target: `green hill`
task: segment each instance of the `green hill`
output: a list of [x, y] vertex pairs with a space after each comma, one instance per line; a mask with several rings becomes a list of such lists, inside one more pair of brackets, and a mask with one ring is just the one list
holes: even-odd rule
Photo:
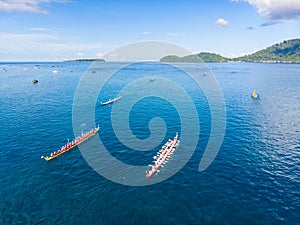
[[218, 54], [212, 53], [202, 52], [194, 55], [190, 55], [182, 57], [180, 57], [173, 55], [167, 56], [160, 59], [160, 62], [227, 62], [229, 59], [222, 56]]
[[294, 39], [292, 40], [288, 40], [281, 43], [275, 44], [265, 49], [260, 50], [252, 54], [247, 55], [242, 57], [235, 58], [232, 60], [236, 61], [255, 62], [300, 62], [300, 39]]
[[300, 39], [294, 39], [285, 41], [281, 43], [275, 44], [265, 49], [260, 50], [252, 54], [246, 55], [241, 57], [233, 58], [227, 58], [220, 55], [219, 54], [203, 52], [197, 54], [180, 57], [173, 55], [167, 56], [160, 59], [160, 62], [221, 62], [236, 61], [241, 62], [239, 61], [246, 62], [296, 62], [300, 63]]
[[226, 62], [230, 60], [231, 59], [222, 56], [218, 54], [213, 53], [201, 52], [203, 53], [198, 53], [197, 56], [201, 58], [204, 62]]

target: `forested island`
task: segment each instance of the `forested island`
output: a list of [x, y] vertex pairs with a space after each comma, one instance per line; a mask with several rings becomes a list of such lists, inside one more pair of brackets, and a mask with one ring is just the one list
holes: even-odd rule
[[93, 58], [95, 59], [81, 59], [69, 60], [64, 61], [66, 62], [105, 62], [105, 60], [103, 59]]
[[173, 55], [166, 56], [160, 59], [160, 62], [264, 62], [273, 62], [277, 63], [281, 62], [286, 63], [300, 63], [300, 39], [294, 39], [290, 40], [287, 40], [280, 43], [275, 44], [265, 49], [260, 50], [252, 54], [246, 55], [241, 57], [233, 58], [227, 58], [215, 53], [202, 52], [197, 54], [180, 57]]

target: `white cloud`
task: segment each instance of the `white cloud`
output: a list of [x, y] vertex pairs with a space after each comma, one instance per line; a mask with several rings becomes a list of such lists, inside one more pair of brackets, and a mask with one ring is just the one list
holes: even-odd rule
[[26, 34], [18, 33], [0, 33], [0, 61], [29, 61], [33, 60], [42, 61], [49, 61], [58, 60], [71, 59], [83, 56], [91, 57], [95, 56], [97, 52], [106, 50], [112, 46], [105, 45], [101, 43], [83, 43], [73, 42], [61, 40], [58, 36], [48, 33], [24, 33]]
[[149, 61], [158, 60], [167, 55], [172, 55], [183, 56], [188, 55], [192, 53], [176, 45], [164, 42], [156, 41], [140, 41], [142, 42], [137, 42], [119, 47], [111, 51], [104, 55], [103, 54], [103, 58], [107, 61]]
[[104, 54], [105, 53], [99, 52], [98, 52], [95, 54], [96, 58], [102, 58]]
[[247, 2], [251, 5], [257, 10], [258, 14], [272, 21], [273, 21], [273, 23], [269, 23], [272, 24], [275, 22], [281, 22], [287, 20], [300, 18], [300, 0], [230, 0], [236, 2], [243, 1]]
[[146, 31], [139, 33], [139, 35], [147, 35], [151, 33], [147, 31]]
[[77, 52], [76, 55], [76, 56], [81, 57], [83, 57], [85, 54], [81, 52]]
[[52, 30], [48, 28], [33, 27], [31, 28], [27, 28], [27, 30], [35, 31], [40, 32], [49, 32]]
[[46, 33], [0, 33], [0, 43], [3, 44], [5, 43], [3, 42], [10, 43], [15, 43], [15, 45], [22, 43], [26, 44], [27, 43], [32, 43], [45, 40], [54, 40], [58, 39], [58, 37], [54, 35]]
[[226, 19], [220, 18], [216, 20], [216, 24], [220, 27], [225, 27], [229, 24], [228, 21], [224, 20]]
[[41, 8], [41, 5], [45, 3], [60, 2], [67, 2], [64, 0], [1, 0], [0, 3], [0, 11], [11, 12], [23, 12], [36, 13], [40, 13], [44, 14], [48, 13], [47, 11]]

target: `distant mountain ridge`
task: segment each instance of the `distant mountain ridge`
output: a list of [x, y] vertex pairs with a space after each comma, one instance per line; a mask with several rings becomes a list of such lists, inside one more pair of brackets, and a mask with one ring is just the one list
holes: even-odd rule
[[300, 39], [293, 39], [287, 40], [273, 45], [264, 49], [258, 51], [252, 54], [249, 54], [241, 57], [233, 58], [227, 58], [220, 55], [219, 54], [203, 52], [197, 54], [180, 57], [173, 55], [166, 56], [161, 59], [160, 58], [160, 62], [233, 62], [281, 62], [300, 63]]

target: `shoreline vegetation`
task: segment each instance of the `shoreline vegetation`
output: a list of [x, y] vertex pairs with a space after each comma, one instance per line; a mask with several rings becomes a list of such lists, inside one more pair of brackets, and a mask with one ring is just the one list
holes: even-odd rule
[[244, 62], [267, 63], [300, 63], [300, 39], [293, 39], [291, 40], [287, 40], [280, 43], [275, 44], [271, 46], [251, 54], [246, 55], [241, 57], [231, 58], [224, 57], [218, 54], [214, 53], [205, 52], [201, 52], [197, 54], [189, 55], [181, 57], [174, 55], [169, 55], [164, 57], [160, 59], [160, 62]]
[[68, 60], [63, 61], [65, 62], [105, 62], [105, 60], [103, 59], [93, 58], [95, 59], [80, 59]]

